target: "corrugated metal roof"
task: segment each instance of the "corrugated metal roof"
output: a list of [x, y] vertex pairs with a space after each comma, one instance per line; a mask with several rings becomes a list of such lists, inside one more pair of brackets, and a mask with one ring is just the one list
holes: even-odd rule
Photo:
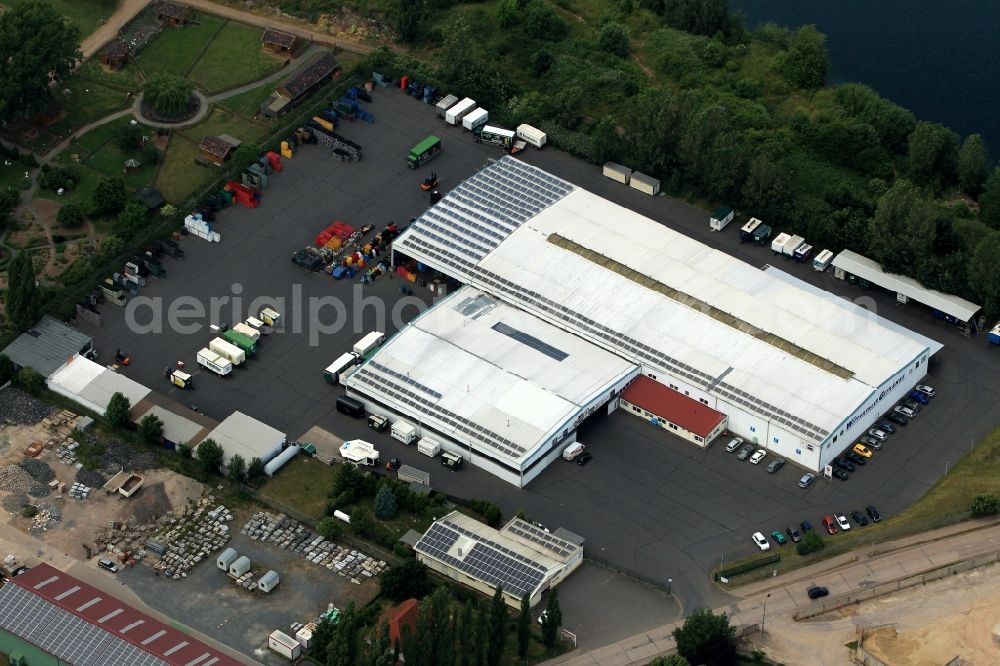
[[705, 438], [725, 419], [725, 415], [646, 376], [640, 374], [622, 393], [622, 399], [701, 437]]
[[119, 392], [129, 399], [131, 405], [136, 405], [150, 393], [150, 389], [123, 375], [81, 356], [77, 356], [48, 378], [48, 384], [51, 389], [76, 401], [99, 413], [104, 413], [113, 394]]
[[223, 465], [227, 465], [229, 460], [233, 455], [240, 454], [248, 464], [255, 457], [259, 457], [266, 463], [281, 450], [281, 446], [286, 440], [286, 434], [254, 418], [237, 411], [232, 414], [206, 435], [206, 439], [212, 439], [224, 449]]
[[903, 294], [909, 298], [954, 317], [963, 322], [968, 322], [980, 311], [981, 306], [956, 296], [926, 288], [913, 278], [883, 272], [882, 266], [875, 261], [849, 250], [844, 250], [831, 261], [833, 266], [891, 291]]
[[2, 351], [19, 367], [32, 367], [44, 377], [49, 377], [75, 355], [80, 353], [90, 346], [92, 340], [89, 336], [45, 314], [35, 326], [19, 336]]
[[0, 589], [0, 627], [14, 634], [69, 663], [81, 666], [189, 666], [237, 666], [240, 662], [201, 641], [125, 604], [114, 597], [47, 564], [43, 563], [14, 578]]
[[206, 430], [206, 427], [192, 420], [156, 405], [150, 405], [148, 409], [144, 409], [134, 415], [133, 420], [137, 423], [148, 414], [158, 417], [163, 424], [163, 438], [169, 441], [180, 444], [192, 444], [200, 441], [199, 434]]

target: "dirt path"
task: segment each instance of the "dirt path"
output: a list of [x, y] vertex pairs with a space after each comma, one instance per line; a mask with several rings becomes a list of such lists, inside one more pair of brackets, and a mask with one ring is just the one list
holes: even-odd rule
[[124, 0], [110, 17], [92, 33], [83, 40], [80, 46], [84, 59], [91, 57], [105, 44], [115, 37], [120, 29], [148, 4], [150, 0]]

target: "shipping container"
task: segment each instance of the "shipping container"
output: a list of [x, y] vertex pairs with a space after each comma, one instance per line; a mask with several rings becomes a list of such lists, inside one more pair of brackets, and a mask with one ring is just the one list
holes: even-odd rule
[[362, 358], [376, 348], [381, 345], [385, 338], [384, 333], [375, 331], [367, 334], [354, 345], [353, 350], [355, 354]]
[[234, 345], [246, 353], [247, 356], [254, 356], [256, 349], [256, 344], [252, 338], [234, 329], [229, 329], [221, 333], [221, 337], [228, 342]]
[[766, 224], [762, 224], [757, 226], [752, 235], [751, 241], [755, 244], [761, 246], [763, 246], [771, 236], [773, 232], [772, 227]]
[[630, 168], [624, 166], [613, 162], [606, 162], [603, 166], [603, 175], [616, 181], [627, 185], [632, 172]]
[[203, 348], [197, 352], [196, 360], [198, 364], [216, 374], [223, 376], [228, 375], [232, 370], [233, 365], [228, 359], [207, 348]]
[[710, 218], [710, 230], [715, 231], [721, 231], [734, 219], [735, 213], [733, 209], [729, 207], [720, 207], [714, 212]]
[[261, 334], [259, 330], [243, 322], [234, 325], [232, 329], [246, 336], [256, 343], [259, 339]]
[[470, 98], [466, 98], [455, 104], [445, 111], [445, 119], [448, 124], [453, 125], [457, 125], [465, 115], [472, 111], [476, 108], [476, 102]]
[[292, 661], [301, 657], [302, 647], [300, 643], [279, 630], [275, 630], [268, 636], [268, 648]]
[[435, 107], [438, 117], [444, 118], [447, 110], [458, 102], [457, 96], [450, 94], [439, 101]]
[[809, 244], [804, 242], [795, 249], [793, 255], [796, 262], [803, 263], [807, 261], [812, 254], [814, 248]]
[[209, 350], [228, 360], [234, 366], [238, 366], [244, 363], [246, 357], [245, 352], [234, 345], [221, 338], [214, 338], [208, 345]]
[[775, 254], [782, 254], [784, 245], [785, 245], [791, 237], [792, 235], [782, 232], [771, 241], [771, 251]]
[[782, 254], [787, 257], [793, 257], [796, 250], [805, 242], [803, 237], [796, 235], [791, 235], [785, 242], [782, 247]]
[[829, 249], [824, 249], [814, 258], [813, 263], [814, 270], [822, 272], [827, 269], [832, 261], [834, 255]]
[[430, 474], [410, 466], [406, 465], [401, 465], [397, 473], [398, 480], [407, 482], [416, 483], [429, 487], [431, 486], [430, 479]]
[[344, 354], [339, 357], [329, 366], [324, 370], [324, 377], [329, 384], [337, 384], [340, 379], [341, 374], [356, 364], [361, 360], [359, 355], [352, 351]]
[[516, 134], [517, 138], [521, 139], [540, 150], [547, 142], [547, 137], [546, 133], [532, 126], [523, 123], [516, 128]]
[[441, 450], [440, 444], [434, 439], [428, 437], [424, 437], [419, 440], [417, 446], [418, 452], [432, 458], [438, 455]]
[[752, 218], [740, 229], [740, 242], [750, 242], [754, 240], [754, 234], [758, 227], [760, 227], [763, 223], [759, 218]]
[[462, 120], [462, 126], [466, 129], [472, 131], [481, 126], [485, 125], [488, 120], [489, 116], [488, 112], [484, 109], [479, 107], [465, 115]]
[[417, 428], [411, 424], [403, 420], [399, 420], [392, 424], [390, 431], [391, 437], [407, 445], [411, 444], [417, 437]]
[[659, 192], [660, 188], [660, 181], [641, 172], [635, 171], [630, 175], [629, 186], [637, 190], [652, 196], [656, 196]]

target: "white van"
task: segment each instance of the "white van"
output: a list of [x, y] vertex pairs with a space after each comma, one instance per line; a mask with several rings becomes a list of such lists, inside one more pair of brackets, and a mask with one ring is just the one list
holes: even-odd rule
[[567, 461], [572, 461], [584, 451], [585, 445], [579, 442], [574, 442], [565, 448], [562, 454], [563, 459]]

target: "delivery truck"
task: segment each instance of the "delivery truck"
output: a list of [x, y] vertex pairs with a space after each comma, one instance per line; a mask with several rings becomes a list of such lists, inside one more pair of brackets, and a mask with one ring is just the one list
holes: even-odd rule
[[254, 356], [256, 349], [256, 342], [248, 336], [232, 328], [222, 332], [221, 337], [226, 341], [244, 351], [247, 356]]
[[379, 453], [372, 444], [363, 440], [357, 439], [345, 441], [340, 448], [340, 454], [344, 461], [355, 465], [373, 467], [377, 465], [379, 461]]
[[203, 348], [197, 352], [196, 360], [199, 365], [218, 375], [223, 376], [228, 375], [232, 370], [232, 363], [226, 358], [207, 348]]
[[474, 110], [477, 106], [475, 101], [470, 98], [465, 98], [445, 111], [445, 121], [451, 125], [457, 125], [463, 118], [467, 114]]
[[233, 366], [238, 366], [244, 363], [246, 356], [244, 351], [232, 344], [221, 338], [215, 338], [209, 342], [208, 348], [213, 352], [224, 358], [229, 360]]
[[344, 354], [339, 357], [329, 366], [324, 370], [324, 377], [329, 384], [336, 384], [341, 381], [341, 375], [356, 365], [361, 360], [358, 354], [352, 351]]
[[417, 437], [417, 428], [411, 424], [403, 420], [397, 420], [392, 426], [390, 432], [391, 437], [399, 441], [405, 445], [411, 444]]
[[546, 133], [532, 126], [525, 124], [521, 124], [516, 129], [516, 134], [517, 138], [522, 140], [531, 145], [537, 149], [541, 149], [547, 142], [547, 137]]
[[813, 266], [814, 270], [821, 272], [825, 271], [829, 266], [833, 258], [833, 252], [827, 249], [823, 249], [819, 254], [817, 254], [813, 261]]
[[432, 458], [438, 455], [441, 451], [440, 444], [434, 439], [427, 437], [422, 437], [417, 444], [417, 448], [418, 452]]
[[363, 358], [365, 356], [382, 344], [385, 338], [384, 333], [375, 331], [367, 334], [356, 343], [353, 348], [354, 353]]

